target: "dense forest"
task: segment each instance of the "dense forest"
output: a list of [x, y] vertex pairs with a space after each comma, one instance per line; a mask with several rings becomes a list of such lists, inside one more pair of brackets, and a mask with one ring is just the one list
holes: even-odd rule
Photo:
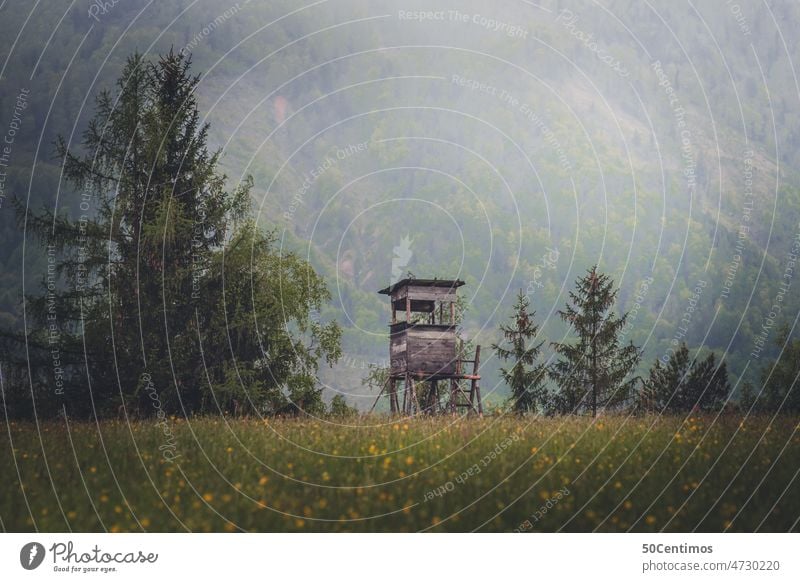
[[[800, 241], [800, 92], [792, 63], [800, 58], [800, 37], [788, 24], [800, 21], [800, 6], [792, 2], [654, 6], [629, 0], [600, 5], [558, 1], [492, 7], [492, 25], [481, 2], [459, 2], [462, 19], [448, 7], [426, 19], [416, 11], [431, 9], [421, 2], [329, 1], [302, 7], [292, 2], [151, 2], [130, 0], [101, 11], [58, 0], [29, 20], [27, 9], [0, 8], [4, 52], [0, 74], [0, 130], [7, 136], [0, 195], [0, 326], [30, 333], [38, 323], [34, 304], [22, 301], [47, 286], [48, 254], [15, 208], [14, 199], [32, 213], [53, 209], [76, 222], [82, 215], [80, 188], [65, 175], [57, 143], [61, 135], [70, 151], [82, 146], [95, 111], [95, 95], [114, 86], [130, 55], [191, 54], [200, 122], [210, 124], [207, 139], [232, 192], [252, 176], [253, 224], [274, 236], [274, 245], [310, 262], [332, 293], [310, 316], [316, 321], [341, 323], [341, 357], [332, 369], [319, 368], [327, 400], [338, 392], [359, 408], [368, 408], [376, 396], [360, 380], [387, 360], [388, 307], [376, 291], [401, 275], [464, 279], [466, 299], [462, 335], [476, 344], [495, 344], [520, 289], [536, 313], [542, 338], [561, 340], [569, 329], [558, 315], [577, 279], [595, 264], [619, 286], [615, 310], [628, 314], [622, 336], [642, 348], [641, 374], [683, 342], [694, 357], [725, 360], [737, 396], [762, 384], [762, 374], [793, 340], [800, 299], [791, 280]], [[510, 394], [496, 358], [487, 358], [483, 370], [486, 399], [500, 403]], [[548, 341], [542, 347], [542, 362], [557, 355]]]

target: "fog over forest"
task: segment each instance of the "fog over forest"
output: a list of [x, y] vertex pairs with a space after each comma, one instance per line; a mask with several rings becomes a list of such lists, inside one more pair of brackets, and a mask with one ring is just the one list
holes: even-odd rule
[[32, 209], [55, 208], [76, 220], [82, 215], [81, 198], [63, 178], [53, 143], [60, 134], [72, 148], [79, 148], [99, 90], [112, 89], [126, 58], [136, 50], [149, 58], [172, 50], [192, 55], [192, 71], [201, 76], [195, 93], [231, 188], [252, 174], [257, 223], [275, 232], [280, 248], [297, 251], [325, 278], [333, 299], [313, 317], [342, 325], [342, 356], [334, 368], [320, 368], [326, 401], [338, 392], [362, 410], [371, 407], [377, 391], [361, 383], [371, 367], [387, 365], [389, 305], [376, 291], [405, 276], [465, 280], [462, 337], [485, 347], [482, 386], [487, 403], [501, 403], [508, 394], [490, 350], [519, 290], [528, 295], [540, 326], [545, 360], [553, 354], [548, 342], [562, 340], [570, 332], [558, 316], [577, 280], [595, 263], [620, 286], [616, 309], [630, 314], [623, 338], [642, 348], [641, 374], [682, 340], [699, 356], [712, 351], [727, 362], [735, 399], [744, 382], [758, 383], [765, 363], [779, 356], [782, 326], [795, 336], [800, 303], [794, 265], [800, 245], [800, 93], [795, 63], [800, 62], [800, 4], [791, 1], [645, 2], [630, 0], [594, 2], [332, 0], [312, 3], [244, 1], [72, 3], [57, 0], [29, 20], [29, 6], [0, 7], [4, 53], [0, 59], [0, 140], [0, 325], [26, 330], [22, 295], [38, 292], [49, 265], [46, 250], [21, 231], [11, 198]]

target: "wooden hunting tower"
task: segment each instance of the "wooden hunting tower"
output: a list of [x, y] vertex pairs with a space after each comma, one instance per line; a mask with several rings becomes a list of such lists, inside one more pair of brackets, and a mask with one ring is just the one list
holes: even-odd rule
[[[478, 374], [480, 349], [478, 345], [473, 361], [459, 358], [459, 340], [457, 336], [456, 313], [457, 289], [464, 285], [464, 281], [406, 278], [378, 292], [390, 297], [391, 307], [389, 375], [378, 399], [388, 390], [391, 413], [411, 414], [419, 412], [434, 414], [444, 411], [455, 412], [458, 407], [466, 407], [482, 415]], [[450, 382], [449, 396], [439, 392], [439, 381]], [[473, 363], [472, 374], [464, 374], [461, 367], [465, 363]], [[397, 387], [403, 382], [403, 395], [401, 408]], [[470, 391], [461, 388], [462, 380], [470, 381]]]

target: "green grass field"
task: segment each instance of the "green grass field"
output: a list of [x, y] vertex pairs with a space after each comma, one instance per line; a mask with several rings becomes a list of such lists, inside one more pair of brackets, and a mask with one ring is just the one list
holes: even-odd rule
[[679, 418], [636, 417], [522, 419], [493, 417], [482, 419], [447, 418], [394, 421], [380, 417], [357, 419], [350, 427], [324, 421], [280, 420], [167, 419], [167, 423], [106, 421], [98, 424], [48, 424], [10, 423], [0, 436], [0, 470], [4, 480], [0, 516], [5, 531], [419, 531], [594, 531], [797, 531], [800, 512], [800, 441], [797, 418], [742, 418], [724, 416]]

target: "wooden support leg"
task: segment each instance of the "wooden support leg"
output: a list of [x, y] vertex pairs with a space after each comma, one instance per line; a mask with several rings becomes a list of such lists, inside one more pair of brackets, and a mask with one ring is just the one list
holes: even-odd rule
[[415, 386], [413, 378], [409, 374], [408, 379], [408, 408], [407, 413], [409, 416], [413, 415], [414, 396], [415, 392]]
[[397, 379], [392, 377], [391, 381], [391, 408], [392, 414], [398, 414], [400, 410], [399, 401], [397, 391]]
[[[390, 381], [390, 378], [387, 378], [387, 379], [383, 384], [381, 389], [377, 397], [370, 410], [370, 413], [374, 410], [378, 402], [383, 395], [385, 390], [386, 390], [389, 385]], [[391, 405], [391, 393], [390, 396], [390, 407]]]
[[477, 409], [475, 405], [475, 396], [476, 392], [477, 384], [476, 380], [472, 379], [470, 383], [469, 403], [471, 411], [478, 413]]
[[410, 406], [410, 415], [420, 411], [420, 407], [417, 395], [415, 380], [411, 376], [410, 379], [411, 399]]
[[408, 398], [409, 394], [408, 393], [409, 377], [407, 372], [404, 379], [403, 397], [402, 410], [402, 414], [407, 414], [408, 406]]
[[477, 406], [478, 414], [482, 417], [483, 411], [480, 393], [479, 380], [480, 378], [479, 373], [480, 357], [481, 347], [479, 344], [476, 348], [473, 369], [473, 376], [477, 378], [472, 381], [472, 387], [471, 402], [473, 395], [477, 398]]
[[400, 398], [399, 393], [400, 387], [399, 389], [400, 379], [396, 380], [396, 388], [395, 393], [396, 407], [397, 413], [399, 414], [401, 413]]

